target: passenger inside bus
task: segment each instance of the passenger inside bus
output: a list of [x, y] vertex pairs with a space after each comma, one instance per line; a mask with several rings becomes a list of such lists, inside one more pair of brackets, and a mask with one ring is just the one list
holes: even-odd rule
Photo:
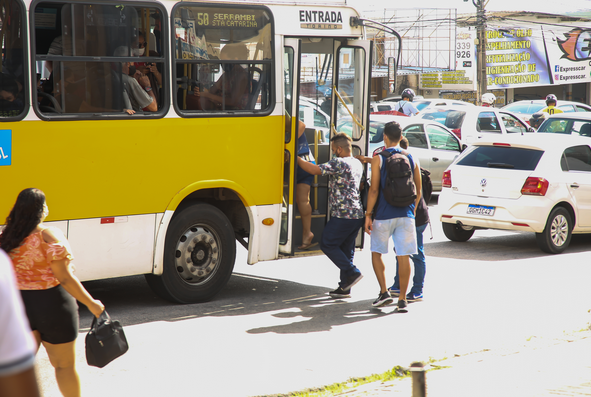
[[18, 82], [13, 78], [4, 74], [0, 74], [0, 116], [5, 117], [18, 116], [23, 111], [24, 105], [23, 101], [19, 97], [20, 92]]
[[[152, 89], [149, 78], [142, 74], [138, 80], [135, 79], [129, 75], [131, 62], [123, 62], [121, 65], [121, 78], [123, 85], [123, 95], [124, 105], [123, 110], [130, 115], [142, 110], [152, 112], [158, 109], [157, 101]], [[115, 50], [114, 55], [120, 57], [129, 56], [129, 48], [125, 46], [120, 46]]]
[[[198, 99], [198, 104], [199, 110], [215, 110], [219, 109], [232, 110], [238, 110], [245, 109], [248, 100], [249, 90], [249, 73], [240, 64], [234, 63], [221, 63], [224, 72], [220, 78], [213, 84], [209, 90], [205, 89], [202, 92], [197, 84], [194, 88], [193, 93]], [[244, 43], [233, 43], [224, 45], [220, 53], [221, 60], [244, 60], [248, 59], [248, 49]]]

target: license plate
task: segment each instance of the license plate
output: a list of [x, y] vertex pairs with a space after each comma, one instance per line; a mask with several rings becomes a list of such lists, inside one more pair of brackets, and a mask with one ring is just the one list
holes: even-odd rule
[[490, 206], [472, 205], [468, 205], [467, 212], [467, 214], [482, 215], [489, 216], [493, 216], [495, 211], [495, 207]]

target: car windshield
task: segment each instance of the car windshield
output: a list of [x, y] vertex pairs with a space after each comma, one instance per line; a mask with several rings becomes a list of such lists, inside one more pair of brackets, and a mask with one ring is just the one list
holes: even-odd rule
[[541, 110], [545, 107], [545, 104], [533, 103], [516, 103], [507, 105], [503, 109], [511, 112], [523, 114], [532, 114], [537, 112]]
[[587, 137], [591, 137], [591, 120], [583, 120], [563, 118], [550, 118], [543, 122], [537, 131], [540, 133], [547, 133], [570, 134], [574, 134]]
[[441, 109], [422, 114], [422, 118], [435, 121], [440, 123], [451, 129], [456, 129], [460, 128], [467, 112], [463, 111], [450, 109]]
[[539, 150], [502, 146], [477, 146], [472, 148], [462, 159], [458, 161], [458, 165], [478, 167], [489, 168], [500, 168], [520, 170], [534, 171], [540, 159], [544, 152]]

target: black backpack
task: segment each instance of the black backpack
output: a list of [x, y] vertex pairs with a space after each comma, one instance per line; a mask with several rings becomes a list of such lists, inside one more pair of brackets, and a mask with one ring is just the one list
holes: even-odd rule
[[433, 188], [429, 171], [421, 167], [420, 169], [421, 171], [422, 193], [422, 195], [424, 199], [426, 204], [428, 205], [430, 201], [433, 189]]
[[397, 152], [392, 153], [386, 150], [379, 153], [384, 158], [384, 166], [386, 170], [386, 178], [383, 193], [385, 199], [390, 205], [398, 207], [405, 207], [415, 202], [417, 195], [416, 188], [413, 177], [413, 170], [411, 166], [409, 158], [404, 154]]

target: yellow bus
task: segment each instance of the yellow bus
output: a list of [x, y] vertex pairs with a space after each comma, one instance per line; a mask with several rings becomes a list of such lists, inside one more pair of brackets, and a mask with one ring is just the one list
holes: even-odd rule
[[[2, 51], [0, 91], [0, 219], [5, 220], [20, 190], [33, 186], [46, 192], [50, 213], [46, 224], [60, 228], [73, 246], [77, 275], [82, 281], [145, 274], [150, 287], [163, 298], [182, 303], [210, 300], [227, 282], [233, 270], [237, 241], [248, 249], [247, 263], [297, 256], [322, 254], [319, 250], [300, 251], [302, 228], [294, 197], [296, 164], [297, 118], [309, 105], [317, 106], [325, 93], [332, 93], [330, 114], [314, 109], [313, 124], [325, 122], [324, 128], [307, 125], [306, 136], [318, 163], [330, 159], [328, 124], [335, 126], [340, 118], [353, 116], [358, 122], [353, 130], [355, 154], [366, 153], [368, 138], [363, 125], [367, 124], [373, 50], [355, 9], [339, 5], [232, 2], [61, 0], [44, 1], [0, 0]], [[313, 231], [318, 239], [327, 220], [327, 179], [319, 177], [312, 187]]]

